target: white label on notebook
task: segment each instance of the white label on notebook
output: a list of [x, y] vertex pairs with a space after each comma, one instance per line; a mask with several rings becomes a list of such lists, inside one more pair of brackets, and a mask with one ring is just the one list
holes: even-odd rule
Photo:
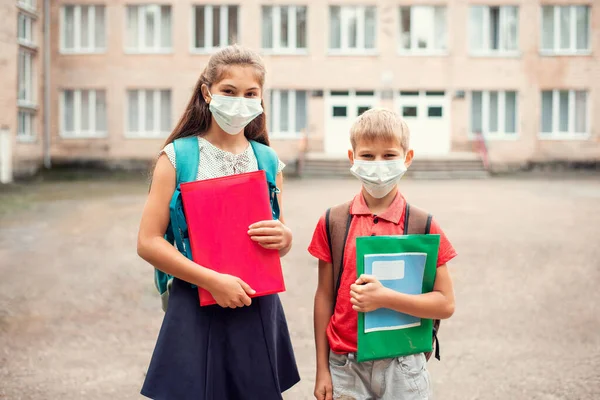
[[405, 260], [391, 260], [389, 261], [374, 261], [372, 265], [372, 274], [379, 280], [397, 280], [404, 279], [405, 273]]

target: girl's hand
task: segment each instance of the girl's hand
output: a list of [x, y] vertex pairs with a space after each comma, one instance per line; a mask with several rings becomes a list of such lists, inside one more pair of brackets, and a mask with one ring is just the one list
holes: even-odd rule
[[249, 285], [239, 278], [225, 274], [219, 274], [212, 285], [207, 289], [212, 294], [218, 305], [224, 308], [234, 308], [246, 306], [250, 306], [252, 301], [249, 296], [255, 294], [255, 292]]
[[384, 302], [385, 293], [387, 289], [373, 276], [362, 274], [351, 287], [351, 302], [355, 311], [362, 312], [369, 312], [381, 308]]
[[331, 376], [329, 370], [318, 373], [316, 378], [314, 394], [316, 400], [333, 400], [333, 392], [332, 381]]
[[263, 221], [250, 225], [248, 233], [252, 240], [258, 243], [263, 247], [267, 249], [281, 250], [290, 247], [292, 240], [292, 235], [291, 230], [278, 220], [271, 220], [267, 221]]

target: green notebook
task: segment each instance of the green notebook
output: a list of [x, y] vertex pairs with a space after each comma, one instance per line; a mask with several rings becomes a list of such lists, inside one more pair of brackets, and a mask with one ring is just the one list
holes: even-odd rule
[[[401, 293], [416, 294], [432, 292], [436, 275], [438, 252], [440, 240], [440, 235], [426, 235], [378, 236], [357, 237], [357, 275], [366, 274], [376, 276], [384, 286]], [[367, 313], [359, 313], [358, 326], [358, 345], [357, 358], [358, 362], [416, 354], [432, 350], [432, 320], [419, 318], [387, 309], [380, 309]]]

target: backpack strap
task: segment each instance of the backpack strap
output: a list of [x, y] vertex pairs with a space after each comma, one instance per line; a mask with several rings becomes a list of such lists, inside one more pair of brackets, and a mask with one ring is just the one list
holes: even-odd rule
[[194, 136], [174, 140], [173, 144], [175, 153], [176, 187], [170, 203], [170, 225], [166, 232], [170, 232], [178, 249], [188, 258], [192, 258], [189, 240], [187, 223], [185, 219], [181, 197], [180, 184], [195, 181], [197, 176], [199, 161], [199, 151], [198, 138]]
[[[429, 234], [432, 220], [432, 215], [414, 206], [410, 206], [407, 202], [405, 210], [405, 219], [404, 234]], [[440, 320], [433, 320], [433, 346], [435, 350], [435, 358], [439, 360], [441, 359], [439, 341], [437, 335], [440, 325]], [[432, 352], [425, 353], [427, 361], [432, 356]]]
[[257, 160], [259, 170], [263, 170], [265, 171], [269, 188], [269, 196], [271, 203], [271, 207], [273, 215], [273, 219], [279, 219], [280, 211], [277, 195], [280, 191], [277, 187], [276, 182], [276, 178], [278, 174], [279, 158], [273, 149], [261, 143], [254, 141], [250, 141], [252, 147]]
[[404, 235], [411, 234], [429, 234], [432, 220], [432, 215], [421, 209], [411, 205], [407, 203], [405, 209], [405, 214]]
[[352, 215], [350, 212], [351, 201], [339, 205], [335, 206], [327, 210], [326, 215], [326, 229], [330, 253], [332, 261], [334, 292], [333, 305], [335, 310], [335, 306], [343, 272], [343, 266], [345, 247], [352, 219]]
[[175, 154], [176, 170], [176, 183], [178, 187], [182, 182], [183, 183], [195, 181], [197, 176], [199, 163], [199, 148], [198, 137], [194, 136], [177, 139], [173, 142]]

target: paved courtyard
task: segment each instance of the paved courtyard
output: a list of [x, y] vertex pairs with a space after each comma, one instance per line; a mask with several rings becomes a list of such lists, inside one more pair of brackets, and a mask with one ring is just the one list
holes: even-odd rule
[[[549, 178], [537, 177], [503, 178], [478, 181], [402, 181], [402, 189], [410, 201], [434, 213], [460, 255], [451, 265], [457, 298], [457, 311], [451, 320], [443, 322], [441, 331], [442, 361], [429, 362], [437, 400], [600, 399], [600, 177]], [[9, 189], [0, 186], [0, 399], [123, 400], [140, 398], [139, 391], [163, 316], [152, 280], [152, 268], [136, 256], [136, 233], [148, 186], [142, 180], [136, 180], [103, 180], [31, 184]], [[355, 180], [289, 180], [284, 187], [284, 216], [294, 232], [294, 250], [283, 260], [288, 291], [282, 296], [303, 381], [286, 394], [286, 400], [311, 399], [315, 372], [312, 332], [312, 301], [316, 280], [316, 263], [306, 251], [315, 223], [327, 206], [350, 198], [358, 188]]]

